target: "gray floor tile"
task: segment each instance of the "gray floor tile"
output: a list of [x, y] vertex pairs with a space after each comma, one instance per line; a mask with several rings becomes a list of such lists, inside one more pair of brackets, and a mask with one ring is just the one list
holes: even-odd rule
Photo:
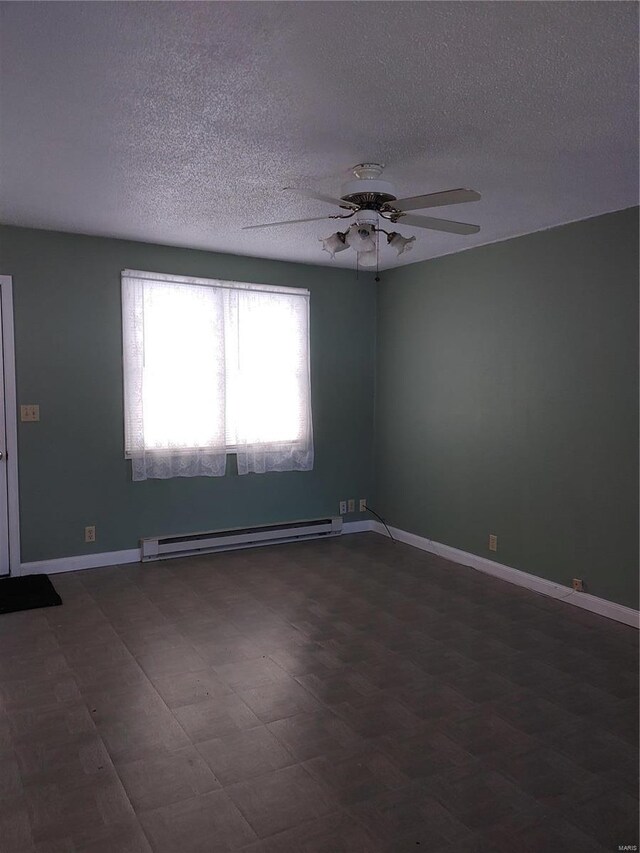
[[187, 734], [194, 743], [236, 733], [240, 731], [261, 725], [261, 721], [241, 698], [234, 694], [229, 694], [174, 709], [175, 716]]
[[263, 723], [268, 723], [301, 713], [316, 710], [321, 707], [319, 702], [307, 691], [291, 677], [287, 677], [287, 679], [247, 690], [241, 690], [237, 693]]
[[294, 765], [231, 786], [225, 789], [261, 839], [334, 811], [338, 805], [330, 793], [299, 765]]
[[255, 659], [240, 662], [223, 664], [215, 667], [215, 671], [222, 681], [235, 690], [247, 690], [271, 684], [280, 681], [290, 681], [288, 674], [275, 662], [267, 656], [263, 655]]
[[350, 816], [343, 813], [334, 813], [318, 819], [306, 822], [290, 830], [283, 831], [243, 849], [243, 853], [382, 853], [382, 849], [366, 828], [355, 822]]
[[14, 794], [0, 797], [0, 835], [3, 853], [30, 853], [34, 848], [34, 842], [32, 832], [32, 825], [28, 801], [24, 793]]
[[170, 708], [175, 708], [213, 699], [233, 693], [231, 689], [212, 669], [208, 668], [195, 671], [182, 672], [166, 675], [151, 677], [152, 682], [159, 695]]
[[367, 745], [360, 749], [344, 749], [311, 759], [303, 765], [308, 772], [330, 789], [340, 804], [344, 806], [370, 799], [389, 790], [400, 788], [408, 784], [410, 779], [389, 757], [371, 746]]
[[126, 763], [188, 746], [190, 740], [177, 720], [168, 713], [166, 714], [136, 718], [132, 714], [130, 718], [106, 723], [97, 727], [104, 742], [114, 764]]
[[137, 812], [150, 810], [219, 789], [220, 784], [203, 759], [193, 746], [164, 753], [155, 753], [148, 757], [132, 762], [119, 764], [117, 771], [133, 807]]
[[295, 759], [266, 727], [260, 726], [228, 736], [198, 743], [198, 750], [219, 781], [225, 786], [296, 763]]
[[213, 853], [222, 853], [240, 848], [256, 840], [256, 835], [233, 802], [224, 791], [215, 791], [208, 794], [188, 799], [150, 811], [141, 813], [140, 820], [155, 853]]
[[299, 714], [271, 723], [267, 727], [287, 749], [301, 761], [341, 749], [361, 746], [363, 739], [343, 720], [331, 711], [324, 710]]
[[517, 785], [498, 772], [472, 766], [458, 768], [436, 777], [432, 777], [424, 783], [424, 789], [434, 797], [458, 820], [473, 831], [481, 831], [521, 813], [537, 815], [544, 811], [543, 807]]
[[638, 637], [632, 629], [369, 533], [325, 540], [149, 564], [102, 568], [53, 578], [65, 601], [62, 607], [2, 615], [0, 623], [0, 846], [5, 853], [132, 853], [248, 849], [256, 853], [375, 853], [425, 849], [438, 853], [602, 851], [637, 842], [638, 792]]
[[70, 777], [61, 774], [25, 786], [25, 794], [28, 804], [33, 840], [37, 843], [72, 838], [77, 847], [93, 842], [103, 835], [118, 831], [134, 819], [132, 807], [116, 774], [107, 771], [104, 776], [95, 776], [91, 781], [86, 777]]
[[379, 839], [385, 850], [410, 850], [419, 849], [436, 850], [443, 846], [454, 843], [459, 843], [469, 836], [469, 829], [423, 788], [414, 785], [388, 792], [353, 806], [349, 810], [354, 819], [367, 828], [374, 838]]
[[88, 782], [112, 768], [112, 763], [103, 741], [96, 732], [75, 734], [65, 738], [58, 736], [41, 740], [27, 739], [13, 743], [13, 755], [23, 785], [58, 777], [86, 777]]

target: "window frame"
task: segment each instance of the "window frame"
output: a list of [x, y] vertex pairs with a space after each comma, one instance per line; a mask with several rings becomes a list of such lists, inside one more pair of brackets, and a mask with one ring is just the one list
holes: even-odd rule
[[[310, 293], [309, 289], [232, 280], [214, 279], [138, 270], [125, 269], [121, 271], [121, 285], [123, 297], [121, 308], [123, 327], [122, 349], [123, 353], [123, 367], [126, 356], [127, 339], [124, 330], [124, 298], [125, 278], [174, 284], [205, 286], [219, 289], [279, 293], [289, 297], [298, 295], [307, 300], [307, 348], [308, 352], [307, 363], [309, 374], [309, 394], [311, 398], [311, 360]], [[150, 448], [144, 447], [144, 454], [162, 456], [169, 452], [173, 455], [186, 455], [198, 452], [206, 452], [207, 448], [195, 447], [163, 448]], [[140, 453], [130, 449], [127, 440], [127, 406], [126, 377], [123, 373], [124, 458], [130, 460], [139, 458]], [[252, 444], [253, 448], [275, 449], [293, 446], [303, 448], [306, 443], [304, 436], [296, 439], [256, 443]], [[225, 456], [237, 455], [240, 448], [236, 443], [229, 444], [225, 442]]]

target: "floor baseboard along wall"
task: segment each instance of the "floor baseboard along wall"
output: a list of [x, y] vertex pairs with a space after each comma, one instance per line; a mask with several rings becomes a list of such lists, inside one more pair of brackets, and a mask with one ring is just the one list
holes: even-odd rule
[[[508, 582], [582, 608], [638, 629], [640, 625], [640, 613], [632, 608], [582, 592], [576, 592], [571, 588], [510, 567], [477, 555], [466, 552], [390, 526], [392, 537], [403, 543], [437, 555], [454, 563], [470, 567]], [[389, 536], [383, 524], [373, 521], [368, 529], [385, 536]]]
[[[575, 591], [568, 587], [504, 565], [486, 558], [466, 552], [390, 526], [391, 535], [398, 541], [439, 556], [455, 564], [464, 565], [543, 595], [551, 597], [636, 628], [640, 628], [640, 613], [634, 609], [585, 593]], [[52, 574], [138, 562], [140, 558], [140, 548], [31, 562], [21, 564], [20, 575], [39, 574]], [[343, 534], [374, 532], [388, 537], [387, 529], [379, 521], [363, 520], [343, 523]]]

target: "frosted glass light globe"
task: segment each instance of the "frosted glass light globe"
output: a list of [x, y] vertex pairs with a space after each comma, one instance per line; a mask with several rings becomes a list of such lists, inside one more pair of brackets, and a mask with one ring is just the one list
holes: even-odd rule
[[326, 238], [318, 238], [323, 244], [323, 250], [328, 252], [332, 258], [336, 255], [334, 254], [341, 251], [348, 247], [345, 237], [347, 236], [342, 232], [335, 232], [335, 233]]
[[387, 243], [396, 250], [399, 257], [403, 252], [411, 249], [413, 243], [416, 240], [415, 235], [407, 239], [395, 231], [387, 235]]
[[348, 230], [346, 238], [347, 243], [358, 252], [366, 252], [375, 250], [374, 230], [372, 226], [367, 224], [353, 224]]
[[375, 267], [377, 263], [377, 254], [375, 249], [368, 251], [362, 251], [358, 252], [358, 262], [359, 266], [364, 267]]

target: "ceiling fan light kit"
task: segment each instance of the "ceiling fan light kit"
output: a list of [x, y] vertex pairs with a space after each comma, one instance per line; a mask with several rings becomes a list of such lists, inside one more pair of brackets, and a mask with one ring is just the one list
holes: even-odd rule
[[349, 246], [359, 252], [367, 252], [376, 250], [376, 228], [375, 224], [364, 221], [359, 221], [350, 226], [346, 234], [346, 241]]
[[359, 251], [357, 257], [357, 262], [359, 267], [377, 267], [378, 261], [378, 254], [376, 249], [366, 251]]
[[413, 247], [412, 245], [416, 239], [415, 235], [409, 238], [406, 238], [396, 232], [387, 232], [387, 243], [397, 251], [397, 255], [399, 256], [404, 252], [409, 250]]
[[284, 188], [307, 197], [336, 205], [346, 213], [304, 219], [245, 226], [245, 228], [262, 228], [330, 219], [356, 219], [346, 231], [339, 231], [319, 240], [333, 259], [335, 254], [351, 247], [357, 252], [358, 266], [374, 267], [378, 264], [378, 236], [380, 232], [387, 235], [387, 243], [396, 250], [398, 256], [411, 249], [417, 237], [405, 237], [395, 231], [388, 231], [379, 226], [381, 221], [394, 223], [401, 222], [409, 226], [462, 235], [476, 234], [480, 229], [478, 225], [406, 213], [410, 211], [481, 200], [480, 194], [473, 190], [462, 188], [398, 199], [392, 184], [380, 178], [384, 166], [374, 163], [360, 163], [351, 170], [355, 178], [342, 185], [342, 196], [338, 199], [307, 189], [289, 187]]
[[336, 253], [349, 248], [349, 245], [346, 241], [346, 232], [340, 232], [338, 231], [326, 238], [318, 237], [319, 241], [323, 243], [323, 250], [329, 253], [332, 259], [334, 258]]

